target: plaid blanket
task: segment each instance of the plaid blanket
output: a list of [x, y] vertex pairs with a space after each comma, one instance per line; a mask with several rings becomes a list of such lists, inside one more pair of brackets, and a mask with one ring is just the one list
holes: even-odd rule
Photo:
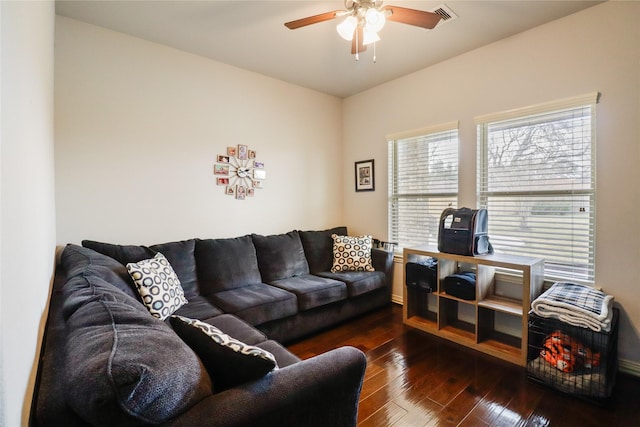
[[608, 332], [611, 327], [613, 296], [607, 295], [601, 291], [585, 285], [563, 282], [557, 282], [532, 302], [532, 309], [538, 316], [557, 319], [572, 325], [591, 329], [597, 332], [603, 331]]

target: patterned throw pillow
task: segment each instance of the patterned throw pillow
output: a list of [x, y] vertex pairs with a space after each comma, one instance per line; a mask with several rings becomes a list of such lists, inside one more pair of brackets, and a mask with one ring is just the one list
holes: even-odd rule
[[170, 320], [175, 331], [196, 354], [200, 357], [212, 380], [216, 391], [226, 390], [240, 384], [260, 378], [278, 367], [276, 360], [272, 353], [257, 347], [246, 344], [226, 334], [214, 326], [196, 319], [192, 319], [177, 315], [173, 315]]
[[152, 315], [162, 320], [167, 318], [182, 306], [187, 303], [182, 286], [175, 272], [165, 257], [161, 253], [157, 253], [154, 258], [140, 261], [136, 263], [128, 263], [126, 267], [135, 284], [144, 304]]
[[372, 265], [371, 257], [372, 241], [372, 237], [368, 235], [355, 237], [332, 234], [333, 242], [333, 265], [331, 269], [332, 273], [347, 271], [375, 271]]

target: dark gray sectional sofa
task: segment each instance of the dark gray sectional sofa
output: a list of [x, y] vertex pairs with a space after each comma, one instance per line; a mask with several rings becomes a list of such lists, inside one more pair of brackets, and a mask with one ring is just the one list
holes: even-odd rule
[[[252, 235], [221, 239], [195, 239], [149, 246], [119, 245], [83, 240], [83, 246], [68, 245], [62, 253], [53, 288], [30, 423], [36, 426], [116, 425], [235, 426], [353, 426], [356, 421], [358, 400], [366, 363], [363, 352], [351, 347], [343, 347], [303, 361], [288, 351], [283, 345], [363, 313], [390, 303], [393, 254], [374, 248], [371, 253], [375, 271], [351, 271], [332, 273], [332, 234], [347, 235], [345, 226], [321, 231], [297, 231], [271, 236]], [[177, 310], [176, 315], [203, 321], [247, 345], [268, 351], [278, 361], [276, 369], [222, 388], [219, 373], [211, 372], [212, 361], [183, 341], [169, 319], [163, 321], [152, 317], [142, 303], [125, 265], [151, 258], [161, 252], [170, 263], [179, 279], [188, 303]], [[229, 364], [224, 379], [233, 378], [236, 365]], [[214, 366], [226, 366], [216, 359]]]

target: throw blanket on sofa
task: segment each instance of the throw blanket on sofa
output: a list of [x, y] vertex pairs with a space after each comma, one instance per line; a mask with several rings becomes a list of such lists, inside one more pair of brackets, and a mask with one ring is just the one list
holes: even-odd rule
[[553, 285], [532, 303], [532, 310], [541, 317], [554, 318], [572, 325], [591, 329], [597, 332], [603, 331], [608, 332], [611, 327], [613, 296], [607, 295], [601, 291], [585, 285], [563, 282], [558, 282]]

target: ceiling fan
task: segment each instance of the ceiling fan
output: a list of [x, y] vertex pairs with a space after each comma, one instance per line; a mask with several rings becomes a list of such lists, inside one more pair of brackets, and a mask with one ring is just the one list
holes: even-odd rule
[[290, 29], [295, 29], [345, 16], [347, 18], [337, 26], [337, 30], [341, 37], [352, 42], [351, 53], [356, 55], [358, 61], [358, 53], [366, 50], [367, 45], [380, 40], [377, 33], [384, 25], [386, 20], [393, 21], [429, 29], [433, 29], [443, 17], [436, 13], [395, 6], [382, 6], [382, 0], [345, 0], [345, 10], [336, 10], [288, 22], [283, 25]]

